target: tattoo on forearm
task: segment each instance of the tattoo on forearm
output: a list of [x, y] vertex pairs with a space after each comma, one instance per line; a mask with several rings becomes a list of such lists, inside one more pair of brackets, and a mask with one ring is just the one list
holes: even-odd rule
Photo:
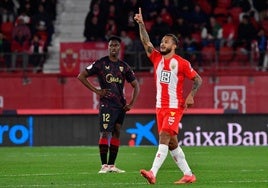
[[144, 24], [140, 24], [139, 26], [141, 26], [139, 28], [140, 32], [141, 40], [143, 44], [145, 44], [149, 42], [150, 42], [150, 40], [149, 36], [147, 32]]
[[202, 83], [202, 80], [200, 76], [196, 76], [194, 80], [193, 86], [191, 91], [193, 92], [191, 92], [193, 97], [194, 97], [200, 87]]

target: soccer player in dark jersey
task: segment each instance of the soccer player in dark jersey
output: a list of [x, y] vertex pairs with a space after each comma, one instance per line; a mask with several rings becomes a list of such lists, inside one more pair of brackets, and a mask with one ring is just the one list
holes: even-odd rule
[[[120, 131], [127, 111], [131, 109], [137, 99], [140, 89], [139, 84], [131, 67], [125, 62], [119, 59], [119, 56], [121, 39], [116, 36], [111, 36], [108, 41], [108, 49], [109, 55], [101, 58], [92, 63], [78, 75], [78, 79], [91, 91], [96, 93], [100, 98], [99, 112], [100, 130], [99, 147], [100, 157], [102, 165], [99, 173], [104, 173], [111, 172], [122, 173], [126, 171], [120, 169], [115, 166], [115, 163], [120, 144]], [[133, 91], [132, 97], [128, 104], [126, 100], [123, 92], [125, 81], [131, 84]], [[100, 89], [95, 87], [87, 78], [90, 76], [95, 76], [98, 78]]]

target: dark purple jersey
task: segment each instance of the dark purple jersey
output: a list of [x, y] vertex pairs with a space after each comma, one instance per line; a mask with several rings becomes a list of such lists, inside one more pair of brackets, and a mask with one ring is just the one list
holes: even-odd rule
[[100, 105], [103, 107], [121, 108], [125, 106], [126, 102], [123, 90], [125, 81], [130, 82], [134, 81], [136, 78], [133, 71], [127, 63], [120, 60], [116, 62], [111, 62], [109, 58], [110, 57], [106, 56], [102, 58], [98, 60], [97, 60], [87, 67], [86, 68], [87, 73], [88, 71], [89, 76], [97, 76], [101, 89], [109, 89], [111, 93], [107, 96], [103, 97], [100, 98]]

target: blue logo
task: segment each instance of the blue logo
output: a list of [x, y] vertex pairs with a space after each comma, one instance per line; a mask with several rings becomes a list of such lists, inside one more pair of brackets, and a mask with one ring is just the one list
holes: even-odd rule
[[155, 123], [155, 120], [153, 120], [148, 123], [144, 125], [138, 122], [136, 122], [136, 128], [130, 128], [125, 131], [130, 134], [135, 134], [136, 136], [136, 138], [135, 145], [138, 146], [140, 145], [144, 137], [146, 139], [154, 145], [157, 145], [158, 143], [155, 136], [154, 135], [151, 131], [152, 128]]
[[28, 126], [26, 125], [16, 124], [11, 126], [9, 125], [0, 125], [0, 145], [4, 144], [5, 141], [4, 138], [6, 135], [9, 139], [9, 141], [16, 145], [26, 144], [24, 143], [28, 142], [29, 144], [29, 146], [33, 146], [33, 118], [31, 115], [28, 119]]

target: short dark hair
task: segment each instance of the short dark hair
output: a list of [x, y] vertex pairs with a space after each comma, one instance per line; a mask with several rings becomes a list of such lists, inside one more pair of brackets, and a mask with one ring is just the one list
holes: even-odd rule
[[108, 40], [109, 43], [111, 40], [115, 40], [119, 42], [120, 44], [121, 42], [121, 38], [117, 36], [111, 36]]
[[173, 34], [168, 34], [164, 35], [167, 36], [171, 37], [174, 43], [178, 46], [179, 46], [179, 39]]

